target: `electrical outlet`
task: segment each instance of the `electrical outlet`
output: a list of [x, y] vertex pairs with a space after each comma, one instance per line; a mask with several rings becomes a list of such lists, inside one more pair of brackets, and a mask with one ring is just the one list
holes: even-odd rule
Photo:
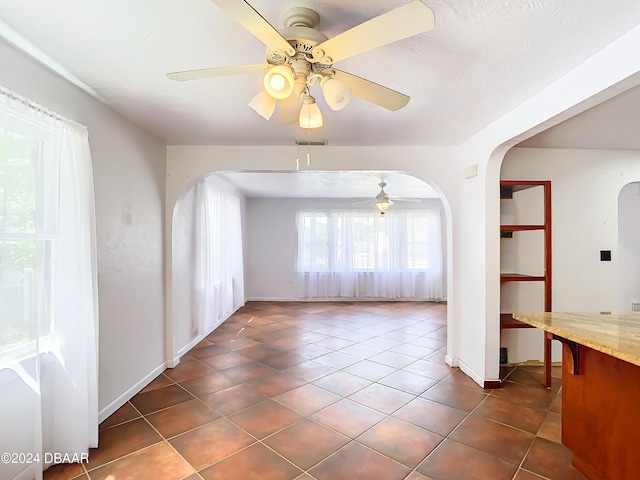
[[506, 347], [501, 347], [500, 350], [500, 364], [507, 364], [508, 362], [508, 352]]

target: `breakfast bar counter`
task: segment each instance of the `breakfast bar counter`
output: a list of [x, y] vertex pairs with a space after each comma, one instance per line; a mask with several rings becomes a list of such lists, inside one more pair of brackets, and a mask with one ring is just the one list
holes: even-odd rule
[[613, 313], [609, 312], [588, 313], [558, 312], [539, 313], [514, 313], [512, 318], [544, 330], [547, 335], [563, 343], [562, 408], [562, 442], [573, 452], [573, 465], [591, 480], [618, 480], [640, 478], [640, 456], [637, 451], [640, 440], [640, 312]]

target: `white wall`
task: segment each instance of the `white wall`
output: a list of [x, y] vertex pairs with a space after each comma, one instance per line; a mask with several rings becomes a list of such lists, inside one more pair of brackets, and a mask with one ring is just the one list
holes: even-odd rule
[[[619, 252], [619, 292], [618, 311], [630, 311], [633, 303], [640, 303], [640, 183], [635, 182], [626, 185], [622, 190], [619, 197], [619, 242], [618, 246]], [[640, 161], [640, 151], [638, 155]]]
[[[618, 271], [620, 264], [618, 245], [618, 197], [623, 187], [628, 183], [640, 180], [640, 152], [624, 151], [512, 148], [505, 157], [501, 174], [502, 178], [548, 180], [552, 181], [552, 197], [553, 307], [554, 311], [615, 311], [618, 307]], [[612, 262], [600, 262], [600, 250], [612, 250]]]
[[197, 337], [197, 323], [194, 318], [195, 313], [192, 295], [192, 282], [195, 271], [195, 213], [196, 199], [195, 188], [191, 188], [180, 200], [175, 208], [172, 240], [174, 255], [172, 265], [174, 283], [173, 284], [173, 314], [174, 322], [173, 329], [174, 333], [172, 349], [175, 349], [175, 355]]
[[[299, 300], [294, 284], [295, 274], [296, 231], [295, 218], [296, 210], [302, 208], [353, 208], [354, 199], [297, 199], [249, 198], [247, 202], [247, 236], [248, 248], [246, 254], [246, 291], [248, 300]], [[438, 199], [424, 199], [419, 203], [403, 205], [403, 208], [421, 208], [436, 206], [441, 209], [441, 217], [443, 221], [443, 259], [446, 259], [445, 216], [442, 210], [442, 202]], [[442, 270], [446, 270], [445, 264]]]
[[[519, 180], [552, 180], [552, 295], [554, 311], [617, 311], [620, 306], [620, 269], [622, 268], [618, 237], [618, 199], [623, 186], [630, 182], [640, 180], [640, 152], [625, 151], [513, 148], [506, 155], [502, 165], [501, 178]], [[542, 358], [542, 339], [530, 331], [506, 332], [502, 331], [502, 345], [509, 347], [509, 360], [515, 362]], [[600, 262], [600, 250], [612, 250], [612, 262]], [[531, 257], [531, 248], [525, 249], [519, 254], [520, 262], [524, 262], [527, 256]], [[560, 360], [560, 349], [554, 341], [554, 360]], [[638, 201], [633, 208], [633, 215], [637, 218]], [[639, 244], [634, 244], [636, 252]]]
[[166, 168], [164, 143], [133, 124], [97, 100], [6, 44], [0, 41], [0, 84], [56, 112], [88, 127], [94, 174], [97, 224], [99, 299], [100, 303], [99, 354], [99, 406], [102, 419], [164, 368], [163, 225], [163, 206]]
[[[198, 335], [198, 323], [194, 309], [193, 286], [195, 267], [195, 224], [197, 212], [196, 207], [196, 187], [192, 184], [176, 204], [173, 215], [173, 232], [171, 237], [173, 254], [172, 269], [173, 283], [172, 287], [173, 309], [173, 332], [168, 346], [173, 355], [172, 365], [177, 363], [180, 357], [186, 353], [208, 333]], [[243, 252], [246, 264], [246, 221], [247, 214], [246, 199], [233, 187], [228, 183], [214, 174], [208, 178], [208, 182], [217, 188], [240, 198], [240, 203], [243, 233]], [[244, 304], [245, 295], [234, 303]]]

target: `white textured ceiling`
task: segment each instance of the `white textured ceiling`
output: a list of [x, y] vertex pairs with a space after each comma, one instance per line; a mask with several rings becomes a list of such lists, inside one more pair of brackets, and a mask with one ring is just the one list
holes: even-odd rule
[[[408, 106], [394, 113], [357, 99], [340, 112], [330, 111], [319, 97], [326, 125], [311, 135], [328, 140], [329, 145], [456, 145], [501, 116], [639, 23], [640, 3], [636, 0], [426, 0], [436, 14], [435, 30], [342, 61], [335, 66], [412, 96]], [[294, 126], [279, 126], [274, 118], [268, 123], [246, 105], [260, 88], [260, 75], [246, 75], [177, 83], [164, 77], [168, 71], [264, 62], [265, 47], [208, 0], [137, 0], [133, 1], [79, 0], [0, 0], [0, 21], [19, 34], [91, 88], [117, 110], [172, 144], [291, 145], [299, 134]], [[324, 0], [250, 0], [251, 5], [276, 27], [282, 27], [281, 14], [290, 6], [310, 6], [321, 15], [320, 29], [329, 37], [405, 3], [401, 0]]]

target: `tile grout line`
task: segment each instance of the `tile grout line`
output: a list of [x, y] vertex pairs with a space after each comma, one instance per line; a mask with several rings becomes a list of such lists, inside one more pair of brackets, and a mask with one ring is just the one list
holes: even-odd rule
[[[248, 379], [226, 388], [218, 391], [223, 391], [228, 388], [232, 388], [239, 385], [245, 385], [264, 396], [264, 400], [255, 404], [227, 415], [220, 416], [233, 423], [229, 418], [229, 416], [239, 413], [269, 400], [272, 400], [276, 403], [301, 414], [303, 418], [298, 420], [292, 424], [288, 425], [277, 431], [270, 434], [259, 440], [241, 427], [234, 423], [237, 427], [244, 431], [256, 440], [250, 445], [233, 453], [237, 453], [259, 443], [280, 457], [284, 459], [289, 463], [306, 472], [307, 472], [353, 442], [356, 442], [369, 450], [373, 451], [390, 460], [409, 469], [410, 472], [417, 472], [417, 467], [427, 458], [443, 444], [441, 442], [413, 468], [407, 466], [367, 445], [361, 443], [356, 439], [374, 428], [382, 422], [389, 418], [398, 418], [393, 416], [396, 412], [408, 404], [418, 398], [426, 399], [451, 408], [456, 408], [436, 400], [432, 400], [426, 397], [422, 397], [426, 392], [435, 387], [445, 384], [466, 390], [475, 391], [475, 390], [457, 382], [447, 382], [446, 380], [453, 376], [457, 372], [454, 370], [447, 375], [439, 379], [419, 374], [415, 374], [424, 378], [434, 380], [435, 383], [419, 393], [409, 392], [399, 387], [391, 385], [387, 385], [381, 382], [384, 378], [402, 371], [407, 367], [419, 361], [426, 361], [438, 365], [445, 365], [440, 361], [435, 361], [436, 356], [440, 356], [443, 347], [433, 350], [419, 344], [413, 343], [409, 340], [405, 341], [394, 339], [400, 337], [396, 336], [395, 338], [388, 338], [399, 343], [393, 346], [384, 346], [378, 347], [365, 344], [366, 341], [377, 338], [383, 339], [385, 336], [395, 332], [400, 333], [406, 333], [411, 334], [411, 332], [402, 332], [403, 329], [408, 329], [412, 326], [428, 320], [424, 319], [417, 319], [413, 322], [373, 336], [368, 339], [354, 342], [350, 345], [337, 348], [334, 347], [329, 349], [330, 351], [320, 355], [310, 358], [301, 356], [304, 360], [302, 364], [332, 353], [341, 353], [344, 355], [350, 355], [358, 360], [352, 364], [335, 369], [335, 366], [328, 365], [317, 362], [319, 364], [334, 370], [311, 380], [307, 380], [285, 372], [286, 368], [280, 369], [271, 367], [260, 360], [264, 359], [257, 360], [249, 358], [249, 361], [265, 366], [273, 371], [274, 375], [282, 375], [297, 381], [303, 381], [302, 385], [285, 390], [273, 396], [266, 395], [253, 388], [248, 383], [252, 379]], [[285, 429], [293, 426], [305, 419], [312, 421], [319, 422], [311, 417], [315, 412], [307, 415], [284, 403], [276, 397], [307, 385], [311, 385], [322, 390], [338, 396], [339, 398], [327, 405], [316, 411], [320, 411], [333, 405], [343, 399], [346, 399], [368, 408], [373, 408], [356, 400], [350, 398], [351, 396], [372, 385], [380, 385], [408, 395], [412, 395], [412, 399], [400, 406], [391, 413], [381, 412], [383, 416], [379, 421], [369, 427], [365, 430], [354, 437], [346, 436], [349, 440], [346, 444], [336, 450], [330, 455], [326, 456], [314, 465], [307, 469], [303, 469], [282, 455], [278, 454], [275, 450], [263, 442]], [[357, 377], [369, 382], [369, 384], [347, 395], [342, 395], [314, 383], [328, 376], [340, 372], [346, 373]], [[375, 380], [361, 376], [359, 374], [346, 371], [348, 367], [364, 361], [370, 361], [393, 369], [393, 371], [382, 377]], [[307, 321], [287, 321], [287, 326], [292, 328], [304, 330], [305, 333], [290, 335], [285, 335], [285, 338], [289, 338], [293, 339], [298, 336], [305, 335], [308, 333], [315, 333], [331, 338], [348, 340], [340, 337], [348, 335], [345, 333], [327, 333], [337, 322], [333, 321], [330, 323], [324, 322], [330, 328], [320, 332], [315, 329], [311, 329], [305, 328]], [[400, 367], [389, 365], [370, 359], [374, 356], [385, 352], [389, 352], [407, 357], [411, 357], [412, 361], [408, 364]], [[378, 349], [379, 352], [364, 358], [342, 351], [352, 346], [356, 346], [356, 344]], [[404, 345], [432, 350], [431, 352], [417, 357], [400, 352], [394, 352], [393, 349], [397, 349]], [[492, 392], [486, 393], [482, 392], [486, 397], [468, 413], [456, 426], [449, 434], [443, 437], [443, 441], [458, 429], [462, 423], [468, 419], [481, 405], [485, 403]], [[430, 339], [436, 341], [442, 341], [442, 338], [433, 333], [446, 328], [445, 324], [440, 326], [428, 332], [420, 334], [413, 334], [416, 339], [421, 338]], [[175, 380], [167, 376], [173, 384], [177, 384], [194, 398], [196, 398], [204, 405], [209, 408], [217, 414], [221, 414], [216, 409], [214, 405], [206, 403], [201, 397], [191, 392], [185, 387]], [[227, 369], [220, 370], [214, 366], [204, 361], [207, 358], [218, 356], [213, 354], [211, 357], [204, 357], [203, 359], [192, 357], [193, 359], [198, 361], [202, 364], [212, 368], [214, 372], [221, 373], [235, 382], [238, 382], [223, 371]], [[275, 348], [279, 351], [273, 355], [291, 354], [295, 356], [295, 348], [289, 348], [287, 349]], [[218, 355], [224, 355], [231, 353], [242, 355], [242, 349], [230, 350], [224, 353], [219, 353]], [[313, 341], [305, 341], [304, 345], [313, 345], [322, 346], [317, 344], [327, 339], [321, 339]], [[181, 433], [175, 436], [184, 434], [218, 420], [216, 419]], [[350, 332], [357, 333], [370, 325], [365, 325], [361, 327], [349, 329]], [[150, 413], [148, 415], [163, 411], [185, 402], [181, 402]], [[486, 418], [488, 420], [520, 431], [521, 429]], [[312, 315], [309, 313], [305, 313], [302, 308], [295, 311], [301, 316]], [[319, 423], [325, 427], [342, 435], [331, 427], [320, 422]], [[264, 312], [262, 314], [265, 318], [270, 315], [276, 315], [272, 313]], [[515, 370], [513, 368], [505, 377], [505, 379], [512, 375]], [[268, 342], [256, 341], [261, 345], [268, 346]], [[132, 421], [128, 420], [119, 424], [113, 425], [110, 428]], [[371, 324], [371, 325], [382, 324], [383, 320]], [[151, 424], [145, 415], [140, 415], [146, 419], [144, 420]], [[527, 455], [526, 453], [520, 464], [521, 466]], [[212, 465], [220, 461], [229, 457], [228, 456], [213, 463]], [[168, 443], [168, 439], [161, 435], [160, 436]], [[251, 335], [247, 335], [245, 338], [253, 339]], [[215, 341], [211, 340], [211, 345], [216, 345]], [[376, 313], [372, 312], [372, 315], [379, 315], [382, 313]], [[259, 332], [253, 335], [257, 336], [264, 332]], [[485, 455], [489, 455], [484, 452], [478, 451]], [[432, 335], [437, 338], [430, 337], [427, 335]], [[358, 321], [357, 316], [353, 321]], [[151, 425], [158, 434], [160, 433]], [[511, 402], [508, 398], [504, 400]], [[546, 412], [550, 411], [548, 406]], [[319, 317], [324, 313], [320, 312]], [[268, 329], [266, 333], [271, 332]], [[374, 408], [377, 412], [380, 410]], [[534, 439], [538, 436], [535, 434]], [[433, 357], [430, 359], [425, 357]], [[199, 375], [193, 378], [198, 378]], [[140, 412], [134, 407], [136, 411]], [[532, 432], [525, 432], [530, 434]], [[427, 429], [425, 431], [431, 431]], [[183, 459], [185, 458], [180, 455]]]

